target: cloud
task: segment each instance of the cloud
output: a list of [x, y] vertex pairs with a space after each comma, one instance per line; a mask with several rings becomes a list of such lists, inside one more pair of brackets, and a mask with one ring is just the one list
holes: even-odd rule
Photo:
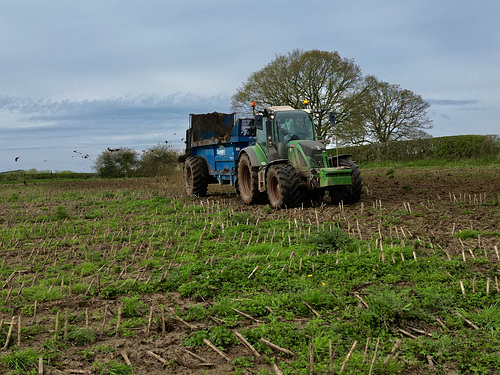
[[441, 106], [463, 106], [467, 105], [476, 104], [480, 101], [476, 100], [461, 100], [441, 99], [426, 99], [425, 101], [432, 105]]
[[40, 99], [0, 96], [0, 112], [11, 112], [26, 116], [31, 116], [32, 119], [45, 120], [80, 119], [84, 117], [88, 119], [126, 118], [131, 119], [142, 118], [145, 113], [152, 115], [163, 115], [167, 113], [185, 113], [194, 107], [206, 109], [217, 107], [227, 107], [230, 100], [229, 96], [221, 95], [208, 97], [199, 95], [185, 94], [173, 94], [165, 96], [151, 95], [130, 96], [93, 100], [62, 100]]
[[[74, 158], [75, 149], [94, 158], [107, 147], [128, 147], [138, 149], [144, 149], [166, 141], [173, 146], [180, 149], [184, 148], [183, 138], [189, 123], [189, 113], [229, 112], [230, 97], [225, 95], [205, 96], [186, 94], [174, 94], [165, 96], [154, 95], [128, 96], [98, 100], [73, 101], [69, 100], [45, 100], [28, 98], [0, 96], [0, 126], [3, 134], [0, 140], [0, 170], [16, 169], [20, 163], [12, 163], [16, 154], [24, 153], [21, 160], [31, 163], [28, 168], [59, 169], [68, 163], [68, 158]], [[74, 169], [88, 171], [90, 166], [87, 159], [85, 165], [75, 165]], [[39, 159], [51, 161], [41, 165]]]
[[[430, 113], [434, 121], [433, 135], [447, 135], [470, 131], [480, 134], [498, 132], [499, 94], [500, 24], [497, 20], [500, 6], [497, 0], [484, 0], [480, 6], [472, 2], [444, 0], [437, 7], [435, 1], [425, 0], [414, 2], [387, 0], [375, 3], [371, 0], [326, 2], [318, 0], [307, 2], [291, 2], [283, 0], [256, 3], [253, 10], [244, 2], [226, 0], [177, 2], [154, 0], [64, 2], [24, 0], [4, 2], [0, 13], [2, 64], [0, 71], [0, 170], [24, 168], [79, 169], [66, 162], [72, 159], [74, 148], [96, 156], [106, 147], [146, 147], [166, 140], [180, 149], [190, 113], [230, 112], [230, 95], [253, 72], [262, 68], [278, 54], [285, 54], [294, 49], [336, 51], [343, 57], [353, 59], [364, 72], [429, 98]], [[11, 162], [19, 151], [23, 156], [16, 164]], [[39, 166], [38, 159], [51, 161]], [[315, 30], [313, 36], [304, 30]]]

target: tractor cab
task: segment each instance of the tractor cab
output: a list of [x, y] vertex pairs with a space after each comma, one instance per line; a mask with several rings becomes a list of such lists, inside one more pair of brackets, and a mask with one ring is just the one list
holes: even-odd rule
[[262, 113], [256, 114], [256, 121], [257, 133], [256, 135], [257, 143], [268, 156], [269, 162], [279, 159], [288, 159], [288, 153], [287, 146], [290, 141], [304, 140], [315, 141], [315, 130], [311, 115], [307, 110], [296, 110], [288, 106], [275, 106], [269, 107]]
[[287, 106], [281, 106], [277, 107], [269, 107], [262, 113], [256, 115], [257, 132], [256, 136], [257, 142], [264, 154], [268, 155], [268, 163], [279, 160], [289, 160], [293, 166], [299, 170], [307, 170], [313, 167], [324, 167], [328, 165], [325, 162], [326, 153], [324, 144], [320, 142], [316, 141], [315, 129], [311, 111], [309, 110], [297, 110]]

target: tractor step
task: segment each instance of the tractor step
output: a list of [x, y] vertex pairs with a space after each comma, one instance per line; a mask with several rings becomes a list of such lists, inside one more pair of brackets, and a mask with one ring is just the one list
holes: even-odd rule
[[258, 171], [258, 183], [259, 191], [262, 192], [266, 191], [265, 173], [265, 169]]

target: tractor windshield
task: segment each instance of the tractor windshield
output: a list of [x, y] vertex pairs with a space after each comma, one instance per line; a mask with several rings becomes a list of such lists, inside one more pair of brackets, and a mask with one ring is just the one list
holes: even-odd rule
[[314, 132], [313, 128], [314, 126], [308, 113], [300, 110], [291, 110], [289, 111], [279, 111], [275, 113], [275, 120], [278, 137], [278, 142], [282, 143], [286, 143], [292, 140], [314, 140]]

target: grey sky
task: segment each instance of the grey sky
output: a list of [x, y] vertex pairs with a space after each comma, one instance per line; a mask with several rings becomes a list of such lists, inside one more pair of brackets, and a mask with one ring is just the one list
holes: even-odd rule
[[467, 1], [463, 0], [417, 1], [385, 0], [286, 1], [188, 0], [181, 2], [151, 0], [87, 1], [15, 1], [0, 0], [0, 171], [22, 169], [90, 171], [96, 156], [107, 147], [132, 147], [138, 151], [166, 141], [181, 148], [189, 113], [230, 111], [230, 97], [251, 73], [262, 68], [278, 54], [287, 53], [296, 48], [335, 51], [359, 64], [363, 73], [414, 91], [430, 103], [429, 115], [434, 123], [433, 136], [464, 134], [499, 134], [500, 97], [500, 3], [496, 0]]

